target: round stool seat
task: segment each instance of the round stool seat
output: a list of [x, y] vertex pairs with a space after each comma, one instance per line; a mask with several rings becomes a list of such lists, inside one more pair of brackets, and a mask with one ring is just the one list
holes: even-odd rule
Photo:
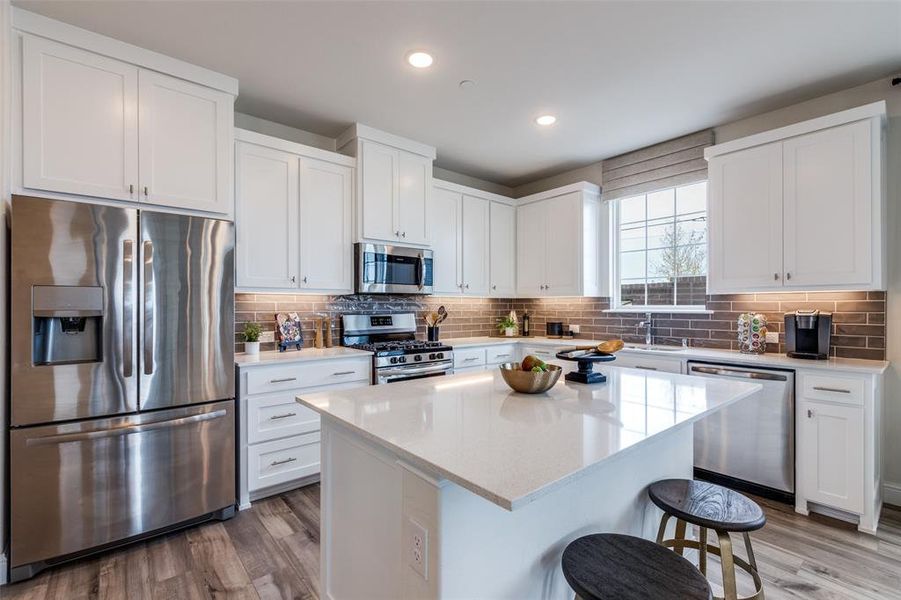
[[668, 479], [655, 482], [649, 488], [649, 497], [655, 505], [666, 513], [695, 525], [721, 531], [746, 532], [762, 528], [766, 522], [765, 514], [758, 504], [740, 493], [709, 482], [680, 479]]
[[576, 539], [565, 548], [562, 558], [562, 569], [567, 582], [580, 599], [589, 600], [672, 599], [687, 600], [711, 600], [712, 592], [705, 577], [687, 560], [659, 545], [640, 538], [618, 534], [593, 534]]

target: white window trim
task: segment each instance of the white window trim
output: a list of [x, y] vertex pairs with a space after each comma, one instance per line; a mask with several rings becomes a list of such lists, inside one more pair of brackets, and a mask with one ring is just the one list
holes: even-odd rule
[[[619, 254], [620, 238], [620, 198], [609, 201], [613, 204], [611, 212], [611, 239], [612, 259], [610, 267], [611, 279], [611, 294], [610, 298], [611, 308], [601, 311], [607, 313], [670, 313], [693, 314], [711, 314], [715, 311], [707, 310], [706, 301], [704, 305], [633, 305], [621, 306], [621, 287], [619, 273], [620, 258]], [[654, 192], [646, 192], [645, 195]]]

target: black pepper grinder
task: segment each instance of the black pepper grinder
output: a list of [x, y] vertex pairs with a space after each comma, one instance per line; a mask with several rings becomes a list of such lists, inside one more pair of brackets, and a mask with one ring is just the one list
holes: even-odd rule
[[530, 326], [530, 318], [528, 313], [524, 313], [523, 316], [522, 332], [522, 336], [527, 337], [529, 336]]

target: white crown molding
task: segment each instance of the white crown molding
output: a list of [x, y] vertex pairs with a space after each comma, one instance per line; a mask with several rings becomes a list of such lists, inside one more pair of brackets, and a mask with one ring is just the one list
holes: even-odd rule
[[426, 157], [434, 160], [437, 156], [435, 147], [429, 146], [413, 140], [382, 131], [360, 123], [354, 123], [339, 136], [336, 141], [336, 148], [341, 149], [355, 139], [361, 138], [369, 140]]
[[560, 196], [574, 192], [580, 192], [592, 196], [600, 197], [601, 189], [599, 185], [585, 181], [579, 182], [522, 197], [516, 199], [517, 204], [527, 204], [533, 202], [544, 200]]
[[356, 164], [356, 159], [352, 157], [276, 137], [239, 128], [234, 128], [235, 140], [291, 153], [353, 168]]
[[444, 180], [433, 178], [433, 186], [450, 191], [506, 204], [513, 205], [517, 202], [515, 199], [510, 197], [482, 190], [472, 187]]

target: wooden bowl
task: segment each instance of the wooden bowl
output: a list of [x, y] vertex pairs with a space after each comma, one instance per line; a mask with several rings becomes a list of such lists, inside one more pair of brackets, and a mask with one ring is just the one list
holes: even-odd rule
[[553, 365], [548, 365], [548, 371], [542, 372], [524, 371], [519, 363], [504, 363], [499, 366], [503, 378], [507, 385], [516, 392], [532, 394], [544, 393], [556, 384], [562, 372], [561, 366]]

